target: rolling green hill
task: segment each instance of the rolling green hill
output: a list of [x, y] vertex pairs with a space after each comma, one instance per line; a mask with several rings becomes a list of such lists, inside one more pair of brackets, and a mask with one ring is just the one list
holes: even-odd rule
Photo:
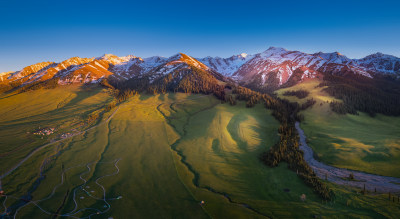
[[[11, 174], [2, 179], [2, 186], [8, 198], [0, 197], [0, 202], [17, 214], [17, 218], [46, 218], [52, 215], [100, 218], [208, 218], [266, 218], [309, 218], [315, 216], [339, 218], [345, 215], [350, 218], [363, 218], [392, 217], [399, 214], [398, 203], [388, 203], [386, 195], [362, 195], [349, 188], [344, 188], [330, 184], [337, 196], [335, 202], [324, 203], [284, 162], [275, 168], [266, 167], [257, 157], [278, 141], [277, 129], [279, 124], [261, 104], [249, 109], [240, 100], [236, 106], [224, 104], [211, 95], [167, 94], [158, 95], [136, 95], [100, 117], [98, 122], [81, 128], [84, 132], [51, 145], [35, 153]], [[2, 99], [8, 106], [0, 109], [9, 117], [2, 117], [2, 124], [8, 124], [16, 130], [20, 128], [33, 129], [39, 124], [61, 127], [60, 134], [75, 127], [73, 120], [81, 121], [82, 115], [104, 107], [112, 99], [106, 90], [95, 87], [59, 87], [54, 90], [40, 90], [28, 92], [31, 98], [26, 98], [27, 92]], [[25, 130], [22, 134], [15, 133], [21, 142], [29, 142], [29, 148], [21, 148], [17, 157], [11, 154], [0, 158], [5, 170], [14, 165], [33, 149], [51, 139], [52, 135], [31, 143]], [[6, 129], [2, 129], [2, 142], [9, 141], [10, 149], [20, 144], [7, 138]], [[23, 103], [26, 110], [14, 110]], [[307, 196], [305, 202], [299, 198], [303, 193]], [[5, 211], [1, 205], [0, 212]]]
[[[400, 117], [394, 117], [386, 116], [379, 114], [373, 118], [365, 113], [359, 113], [359, 115], [340, 115], [332, 111], [329, 106], [329, 102], [334, 101], [340, 101], [333, 98], [323, 91], [323, 87], [316, 87], [321, 81], [315, 79], [307, 81], [290, 88], [282, 89], [277, 91], [278, 96], [301, 104], [310, 98], [316, 99], [316, 104], [302, 113], [306, 119], [300, 124], [308, 138], [309, 144], [316, 153], [318, 159], [327, 164], [349, 169], [358, 170], [381, 175], [400, 177], [400, 173], [397, 168], [400, 164], [400, 123]], [[284, 96], [283, 93], [289, 90], [299, 90], [301, 89], [310, 91], [309, 96], [302, 99], [292, 96]]]

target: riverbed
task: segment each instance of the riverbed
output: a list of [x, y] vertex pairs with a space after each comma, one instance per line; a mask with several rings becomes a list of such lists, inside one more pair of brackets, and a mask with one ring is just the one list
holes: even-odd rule
[[[307, 144], [306, 139], [304, 132], [301, 128], [299, 122], [296, 122], [295, 126], [299, 135], [300, 139], [300, 148], [304, 153], [304, 159], [311, 167], [319, 178], [324, 179], [337, 184], [355, 187], [363, 189], [364, 188], [370, 192], [385, 193], [391, 192], [392, 193], [400, 193], [400, 178], [376, 175], [359, 171], [352, 170], [330, 166], [319, 161], [314, 158], [314, 153], [312, 148]], [[354, 179], [350, 180], [349, 177], [353, 173]]]

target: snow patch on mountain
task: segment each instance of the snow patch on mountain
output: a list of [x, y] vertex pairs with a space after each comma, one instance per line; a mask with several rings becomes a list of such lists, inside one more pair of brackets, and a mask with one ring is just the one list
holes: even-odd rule
[[390, 74], [395, 73], [400, 74], [400, 58], [390, 55], [388, 55], [380, 53], [376, 53], [371, 55], [370, 55], [363, 58], [362, 59], [354, 60], [358, 65], [379, 73], [388, 73]]
[[361, 59], [351, 59], [337, 52], [329, 53], [320, 52], [312, 54], [296, 51], [292, 51], [277, 47], [271, 47], [265, 51], [254, 55], [244, 53], [226, 58], [214, 57], [208, 57], [196, 59], [182, 53], [176, 54], [168, 58], [159, 56], [148, 57], [143, 59], [133, 55], [119, 57], [110, 53], [96, 58], [84, 58], [74, 57], [58, 63], [50, 62], [43, 62], [28, 66], [19, 71], [0, 73], [0, 82], [7, 83], [17, 80], [24, 84], [47, 80], [57, 76], [64, 83], [94, 83], [102, 78], [112, 77], [117, 80], [126, 80], [136, 77], [147, 77], [152, 80], [173, 72], [193, 68], [197, 68], [213, 72], [218, 72], [239, 82], [263, 85], [267, 83], [273, 83], [280, 86], [290, 81], [290, 84], [309, 78], [314, 78], [324, 74], [335, 74], [340, 75], [359, 74], [371, 78], [376, 74], [400, 74], [400, 58], [380, 53], [373, 54]]
[[353, 64], [353, 60], [343, 55], [338, 52], [328, 53], [319, 52], [314, 54], [313, 55], [321, 58], [325, 60], [330, 63], [343, 64]]
[[239, 55], [235, 55], [228, 58], [212, 57], [208, 56], [208, 57], [198, 59], [199, 61], [203, 63], [210, 68], [224, 75], [229, 77], [233, 75], [242, 65], [254, 57], [253, 55], [249, 55], [245, 53], [243, 53]]

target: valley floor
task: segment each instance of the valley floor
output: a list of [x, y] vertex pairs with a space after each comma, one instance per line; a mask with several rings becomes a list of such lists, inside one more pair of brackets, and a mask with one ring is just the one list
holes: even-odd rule
[[[398, 168], [400, 164], [400, 117], [391, 117], [378, 114], [377, 116], [373, 117], [361, 112], [357, 115], [339, 115], [331, 111], [329, 104], [332, 101], [340, 101], [329, 96], [324, 92], [321, 87], [316, 87], [322, 81], [315, 79], [304, 82], [293, 87], [279, 90], [278, 95], [291, 101], [302, 104], [309, 98], [316, 100], [316, 104], [300, 113], [304, 115], [305, 120], [301, 123], [301, 127], [304, 131], [307, 137], [308, 143], [314, 151], [316, 158], [324, 163], [338, 167], [361, 171], [385, 176], [400, 177], [400, 172]], [[310, 91], [310, 95], [302, 100], [292, 96], [283, 96], [282, 94], [288, 90], [297, 90], [302, 89]]]
[[[83, 218], [227, 218], [309, 218], [315, 216], [334, 218], [368, 218], [393, 217], [400, 214], [400, 204], [388, 202], [386, 195], [373, 194], [362, 195], [352, 189], [329, 184], [334, 190], [337, 197], [334, 202], [324, 203], [314, 193], [298, 176], [283, 164], [275, 168], [270, 168], [261, 163], [258, 156], [278, 141], [277, 131], [279, 124], [262, 105], [247, 109], [244, 103], [239, 102], [237, 106], [222, 104], [212, 96], [182, 94], [178, 93], [152, 96], [142, 95], [134, 97], [104, 115], [102, 121], [95, 127], [37, 152], [1, 182], [7, 198], [0, 197], [0, 212], [4, 212], [6, 207], [19, 218], [45, 218], [54, 215]], [[17, 158], [0, 160], [6, 165], [1, 171], [6, 171], [27, 154], [22, 153]], [[4, 112], [13, 112], [14, 106], [0, 109]], [[23, 119], [24, 112], [15, 112], [14, 116]], [[91, 96], [82, 99], [73, 105], [91, 100]], [[5, 125], [14, 120], [10, 117], [2, 120]], [[2, 136], [8, 136], [7, 130], [2, 129]], [[300, 198], [303, 193], [307, 197], [303, 202]], [[65, 112], [54, 110], [55, 114]]]

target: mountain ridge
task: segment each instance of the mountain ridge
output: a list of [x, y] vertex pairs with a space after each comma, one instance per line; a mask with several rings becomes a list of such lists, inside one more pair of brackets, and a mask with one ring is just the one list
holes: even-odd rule
[[375, 75], [400, 75], [400, 58], [390, 55], [379, 53], [372, 54], [360, 59], [351, 59], [337, 52], [328, 53], [320, 52], [310, 54], [298, 51], [293, 51], [278, 47], [271, 47], [260, 53], [249, 55], [244, 53], [226, 58], [214, 57], [194, 58], [181, 52], [169, 57], [155, 56], [143, 58], [134, 55], [120, 56], [108, 54], [95, 58], [87, 58], [73, 57], [59, 63], [51, 62], [42, 62], [27, 66], [20, 71], [0, 73], [0, 83], [18, 86], [49, 80], [56, 77], [59, 84], [80, 83], [96, 83], [105, 78], [120, 81], [125, 81], [134, 78], [148, 77], [151, 82], [178, 69], [182, 69], [191, 66], [210, 72], [218, 73], [218, 77], [224, 76], [233, 80], [240, 84], [263, 89], [274, 89], [291, 84], [295, 84], [307, 78], [317, 78], [327, 74], [346, 76], [351, 75], [361, 75], [365, 77], [374, 78]]

